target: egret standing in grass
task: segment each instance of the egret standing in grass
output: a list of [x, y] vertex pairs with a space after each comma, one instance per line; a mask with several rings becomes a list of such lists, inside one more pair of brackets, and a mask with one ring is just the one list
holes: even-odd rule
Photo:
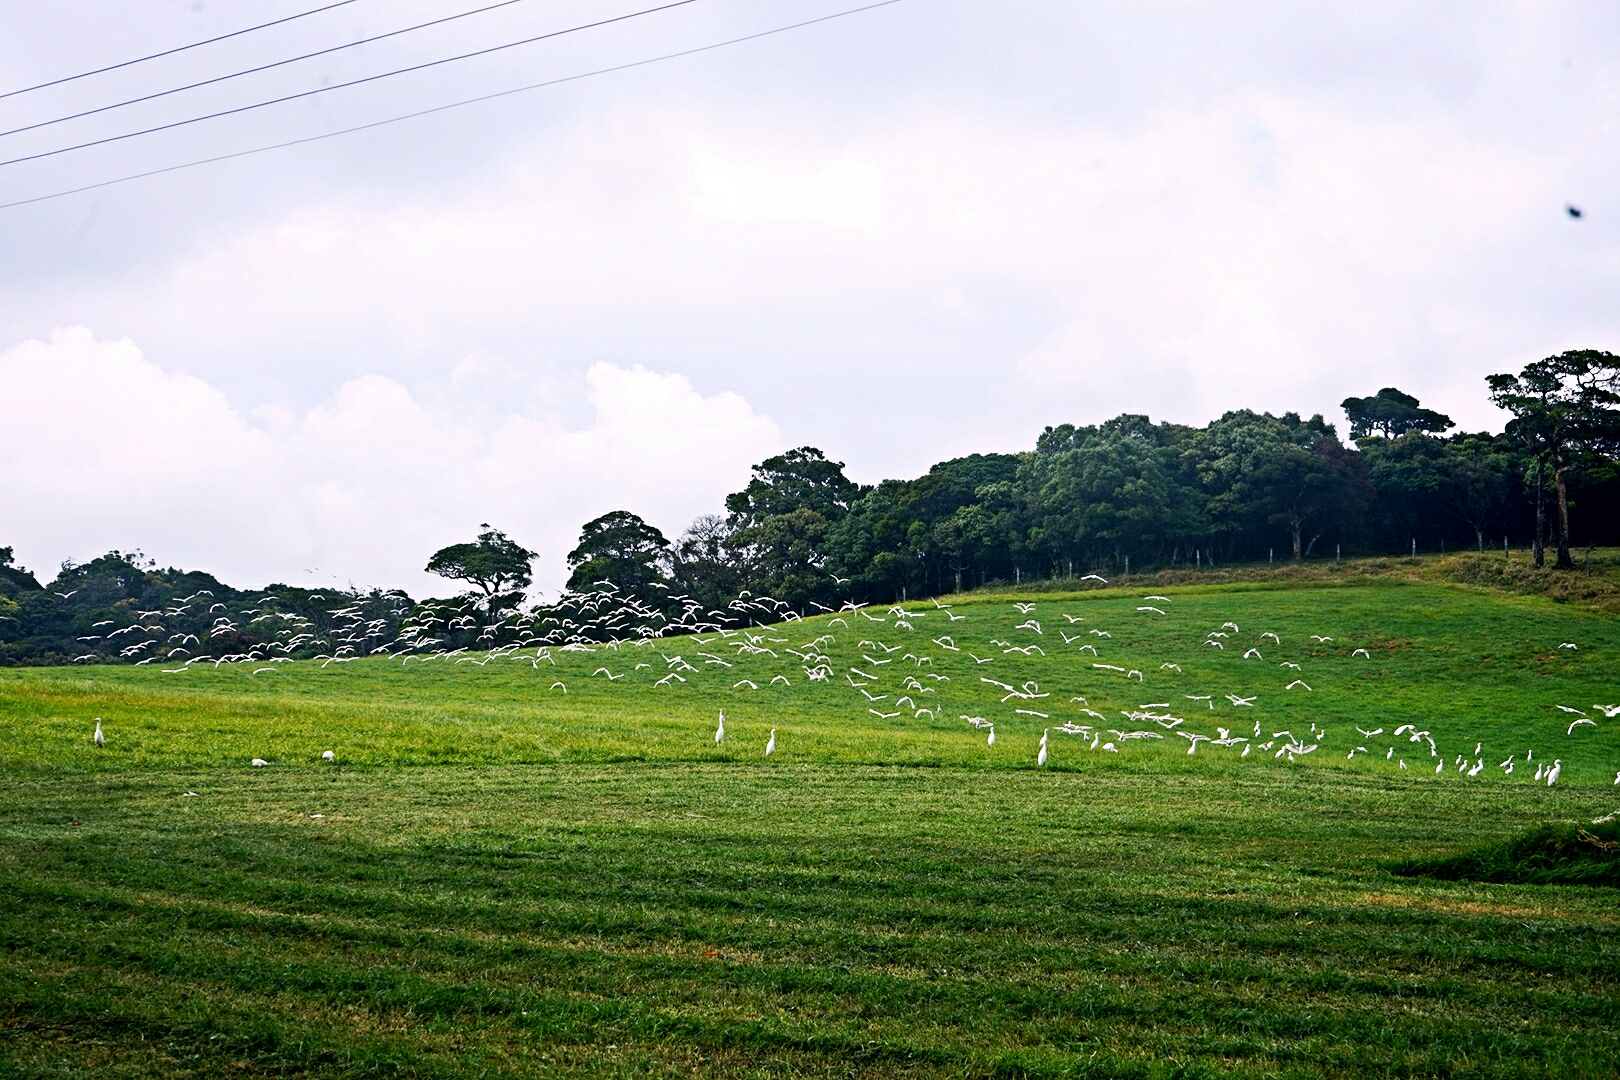
[[1037, 758], [1037, 765], [1043, 768], [1046, 763], [1048, 755], [1048, 742], [1049, 728], [1043, 732], [1039, 747]]
[[1554, 786], [1561, 772], [1561, 759], [1555, 759], [1553, 766], [1547, 773], [1546, 782], [1548, 787]]
[[101, 719], [96, 717], [95, 729], [93, 735], [93, 742], [99, 749], [105, 746], [105, 738], [103, 732]]
[[765, 756], [769, 756], [774, 752], [776, 739], [776, 729], [772, 728], [764, 751]]
[[722, 742], [725, 733], [724, 724], [724, 717], [723, 710], [720, 710], [718, 725], [714, 736], [714, 740], [717, 745]]

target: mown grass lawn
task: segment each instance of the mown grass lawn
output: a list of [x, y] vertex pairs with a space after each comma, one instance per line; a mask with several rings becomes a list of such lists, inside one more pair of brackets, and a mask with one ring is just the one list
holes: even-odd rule
[[[1542, 601], [1435, 585], [1159, 590], [1164, 616], [1144, 611], [1141, 591], [1062, 596], [973, 598], [900, 627], [856, 619], [819, 648], [840, 677], [810, 684], [793, 650], [829, 631], [824, 620], [755, 632], [775, 654], [742, 655], [718, 639], [476, 663], [379, 661], [277, 670], [50, 669], [0, 672], [0, 1076], [400, 1075], [1613, 1076], [1620, 1067], [1620, 913], [1613, 888], [1440, 881], [1391, 875], [1391, 860], [1451, 852], [1548, 821], [1586, 821], [1619, 808], [1620, 725], [1589, 706], [1620, 700], [1615, 620]], [[1127, 711], [1176, 696], [1181, 726], [1105, 751], [1054, 730], [1046, 769], [1033, 760], [1040, 733], [1093, 708], [1125, 731]], [[1240, 754], [1284, 729], [1305, 736], [1326, 729], [1310, 755]], [[1176, 730], [1224, 728], [1254, 741], [1188, 752]], [[872, 703], [842, 675], [893, 655], [866, 687]], [[1389, 735], [1408, 721], [1433, 734], [1439, 751]], [[1530, 779], [1536, 764], [1559, 758], [1566, 770], [1553, 788]], [[1472, 778], [1453, 765], [1479, 741], [1488, 764]], [[1200, 643], [1226, 620], [1242, 627], [1220, 650]], [[881, 717], [904, 695], [932, 714]], [[1039, 689], [1009, 701], [983, 678]], [[1560, 703], [1597, 718], [1571, 732]], [[95, 715], [110, 735], [103, 752], [87, 741]], [[995, 722], [994, 747], [961, 714]]]

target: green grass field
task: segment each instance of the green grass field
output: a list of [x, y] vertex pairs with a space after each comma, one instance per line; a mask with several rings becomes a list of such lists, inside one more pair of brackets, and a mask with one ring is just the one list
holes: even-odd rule
[[[950, 613], [915, 603], [909, 631], [882, 611], [753, 630], [755, 654], [716, 634], [584, 652], [251, 668], [61, 668], [0, 670], [0, 932], [0, 1076], [296, 1075], [1613, 1076], [1620, 1070], [1620, 919], [1614, 888], [1445, 881], [1391, 874], [1395, 861], [1449, 854], [1551, 822], [1587, 822], [1620, 808], [1620, 722], [1592, 706], [1620, 703], [1620, 625], [1611, 615], [1528, 596], [1434, 583], [1374, 580], [1181, 586], [956, 598]], [[1555, 759], [1563, 765], [1553, 788], [1533, 776]], [[89, 742], [100, 716], [108, 746]]]

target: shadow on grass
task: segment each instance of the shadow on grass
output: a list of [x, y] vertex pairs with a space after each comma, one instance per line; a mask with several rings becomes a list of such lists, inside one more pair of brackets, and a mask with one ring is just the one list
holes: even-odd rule
[[1571, 823], [1545, 824], [1513, 838], [1480, 845], [1454, 856], [1404, 860], [1386, 864], [1386, 869], [1401, 876], [1498, 883], [1590, 885], [1620, 887], [1620, 821], [1607, 821], [1587, 827]]

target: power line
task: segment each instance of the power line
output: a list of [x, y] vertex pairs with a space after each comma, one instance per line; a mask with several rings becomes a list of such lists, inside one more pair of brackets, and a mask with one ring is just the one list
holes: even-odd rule
[[77, 74], [56, 79], [0, 94], [1, 99], [85, 78], [182, 52], [289, 22], [350, 4], [357, 0], [337, 0], [337, 2], [282, 18], [182, 46], [177, 47]]
[[877, 2], [784, 26], [693, 48], [500, 91], [339, 130], [173, 165], [30, 198], [0, 204], [0, 210], [24, 206], [160, 175], [322, 141], [539, 89], [633, 69], [661, 62], [699, 54], [780, 34], [845, 17], [897, 4], [903, 0], [879, 0]]
[[673, 0], [661, 5], [469, 52], [392, 70], [348, 81], [285, 95], [279, 97], [121, 134], [0, 161], [0, 167], [56, 156], [65, 153], [173, 129], [213, 119], [247, 112], [274, 105], [435, 67], [448, 63], [469, 59], [585, 30], [608, 25], [690, 4], [698, 0]]
[[350, 42], [157, 92], [0, 132], [1, 137], [38, 129], [127, 106], [218, 83], [386, 39], [519, 3], [526, 0], [501, 0], [490, 5]]

